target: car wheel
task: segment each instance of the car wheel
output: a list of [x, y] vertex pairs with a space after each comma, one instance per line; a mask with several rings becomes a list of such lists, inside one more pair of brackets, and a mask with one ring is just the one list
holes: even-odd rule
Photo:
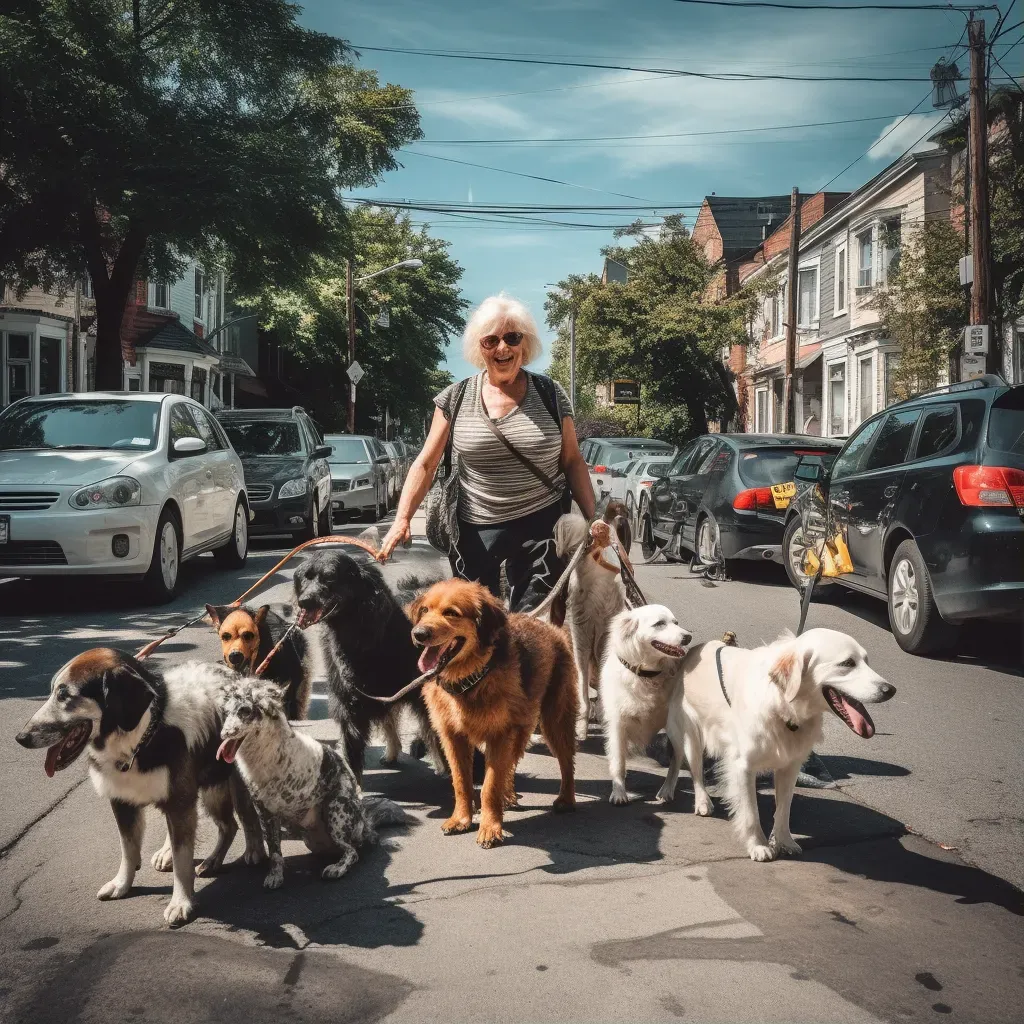
[[181, 554], [181, 529], [176, 515], [172, 509], [165, 507], [159, 518], [155, 535], [154, 548], [150, 566], [143, 580], [143, 591], [146, 598], [151, 604], [162, 604], [171, 601], [177, 593], [180, 574]]
[[315, 492], [311, 502], [308, 516], [308, 525], [293, 535], [294, 542], [297, 545], [313, 539], [319, 536], [319, 519], [316, 512]]
[[627, 514], [627, 519], [631, 524], [634, 520], [635, 508], [635, 502], [631, 491], [626, 493], [625, 503]]
[[[782, 549], [783, 562], [790, 582], [799, 592], [808, 584], [809, 578], [803, 569], [807, 552], [813, 547], [806, 535], [800, 515], [794, 515], [786, 525], [783, 536]], [[823, 576], [816, 582], [812, 598], [823, 595], [823, 590], [827, 588], [830, 597], [840, 589], [835, 587], [832, 580]]]
[[907, 539], [899, 545], [890, 564], [888, 576], [888, 605], [890, 625], [899, 646], [910, 654], [928, 654], [939, 650], [954, 643], [957, 631], [942, 621], [933, 597], [930, 577], [915, 541]]
[[214, 558], [218, 565], [224, 568], [239, 568], [246, 563], [248, 551], [248, 512], [245, 504], [240, 497], [236, 503], [233, 522], [232, 536], [224, 545], [214, 551]]
[[653, 559], [659, 550], [653, 536], [653, 532], [651, 520], [649, 515], [643, 513], [640, 524], [640, 529], [641, 549], [645, 562]]
[[329, 499], [320, 515], [317, 523], [319, 536], [328, 536], [332, 535], [334, 527], [333, 520], [333, 505]]
[[717, 548], [715, 540], [716, 531], [712, 519], [708, 516], [704, 516], [698, 524], [695, 540], [695, 553], [700, 564], [705, 565], [717, 565], [718, 557]]
[[371, 523], [377, 523], [381, 518], [382, 511], [380, 502], [376, 491], [375, 491], [373, 507], [367, 511], [367, 515]]

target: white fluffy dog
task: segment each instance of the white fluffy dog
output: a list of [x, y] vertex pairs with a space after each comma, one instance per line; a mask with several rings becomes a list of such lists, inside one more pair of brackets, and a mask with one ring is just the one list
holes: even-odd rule
[[611, 542], [611, 527], [603, 521], [595, 522], [589, 529], [586, 520], [578, 514], [566, 514], [556, 522], [553, 533], [558, 556], [567, 560], [591, 533], [596, 541], [589, 553], [580, 561], [570, 577], [566, 606], [566, 625], [570, 633], [578, 675], [579, 713], [577, 724], [577, 737], [580, 742], [586, 740], [591, 712], [590, 683], [600, 670], [604, 655], [609, 625], [613, 617], [625, 607], [625, 596], [617, 571], [603, 557]]
[[[666, 726], [674, 694], [678, 689], [682, 663], [691, 634], [679, 624], [670, 609], [661, 605], [647, 605], [636, 609], [621, 612], [612, 620], [600, 678], [600, 698], [605, 727], [606, 749], [612, 782], [611, 803], [626, 804], [630, 798], [625, 786], [627, 748], [644, 749], [656, 733]], [[712, 804], [704, 788], [700, 738], [696, 726], [682, 721], [685, 751], [693, 777], [696, 813], [704, 815], [711, 813]], [[680, 764], [676, 757], [673, 769], [657, 796], [659, 803], [672, 799]]]
[[[790, 808], [799, 769], [822, 736], [822, 716], [830, 709], [857, 735], [869, 739], [875, 728], [863, 704], [883, 702], [892, 697], [896, 689], [869, 667], [865, 649], [848, 635], [819, 627], [796, 637], [787, 634], [772, 644], [749, 650], [710, 641], [691, 650], [681, 666], [686, 687], [670, 710], [667, 732], [676, 752], [693, 720], [697, 722], [707, 750], [719, 758], [719, 772], [735, 827], [752, 861], [770, 861], [781, 853], [801, 853], [789, 829]], [[772, 837], [767, 841], [760, 824], [756, 799], [756, 775], [771, 770], [774, 774], [776, 804]], [[671, 766], [666, 786], [673, 784], [678, 767]]]

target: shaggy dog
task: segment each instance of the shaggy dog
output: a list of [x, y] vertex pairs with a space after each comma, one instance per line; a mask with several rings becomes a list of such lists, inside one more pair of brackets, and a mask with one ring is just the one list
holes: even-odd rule
[[[16, 739], [27, 748], [48, 747], [44, 769], [49, 776], [69, 766], [86, 749], [92, 782], [97, 792], [110, 800], [120, 836], [122, 857], [117, 875], [96, 894], [101, 901], [127, 896], [140, 866], [146, 807], [154, 804], [165, 816], [170, 837], [174, 879], [172, 896], [163, 916], [172, 927], [185, 923], [193, 914], [194, 874], [208, 875], [219, 869], [237, 831], [233, 808], [238, 808], [246, 835], [245, 862], [254, 863], [265, 858], [259, 824], [245, 791], [228, 765], [218, 762], [216, 755], [221, 719], [216, 700], [218, 691], [237, 677], [223, 666], [188, 662], [159, 674], [119, 650], [100, 648], [82, 653], [62, 667], [52, 679], [50, 696]], [[195, 870], [193, 854], [199, 796], [220, 833], [214, 850]]]
[[324, 880], [341, 878], [358, 858], [358, 847], [376, 841], [375, 825], [404, 823], [404, 812], [393, 802], [381, 799], [364, 804], [355, 775], [343, 756], [316, 740], [293, 729], [285, 716], [281, 689], [271, 682], [245, 682], [236, 685], [224, 694], [222, 740], [216, 756], [229, 764], [236, 761], [259, 813], [270, 852], [270, 868], [263, 885], [270, 890], [282, 887], [284, 876], [280, 837], [282, 824], [296, 830], [311, 851], [340, 857], [322, 870]]
[[485, 849], [503, 841], [503, 810], [517, 805], [513, 776], [539, 718], [542, 735], [560, 765], [561, 785], [553, 809], [563, 811], [575, 809], [574, 772], [576, 701], [575, 672], [567, 640], [561, 630], [526, 614], [510, 613], [481, 584], [449, 579], [433, 586], [411, 606], [412, 638], [423, 649], [419, 661], [419, 671], [435, 673], [423, 688], [432, 723], [439, 734], [451, 770], [455, 801], [454, 813], [441, 827], [445, 835], [467, 831], [471, 827], [473, 808], [472, 758], [474, 749], [484, 748], [486, 765], [477, 842]]
[[[710, 642], [691, 649], [682, 665], [685, 690], [679, 685], [669, 713], [668, 735], [676, 752], [686, 740], [687, 721], [697, 721], [705, 748], [719, 759], [719, 772], [735, 827], [752, 861], [770, 861], [781, 853], [801, 853], [789, 829], [790, 808], [799, 769], [822, 736], [822, 717], [829, 709], [857, 735], [869, 739], [875, 728], [864, 704], [887, 701], [896, 690], [869, 667], [865, 649], [848, 635], [819, 627], [797, 636], [787, 635], [770, 645], [751, 650]], [[776, 804], [772, 836], [766, 841], [758, 815], [755, 784], [758, 772], [773, 771]], [[674, 763], [665, 786], [673, 785], [678, 769]], [[698, 763], [702, 752], [692, 755], [686, 750], [691, 765]]]
[[[241, 675], [251, 676], [263, 662], [288, 628], [288, 623], [265, 604], [256, 609], [249, 607], [214, 606], [206, 604], [208, 618], [218, 631], [224, 662]], [[302, 632], [293, 630], [283, 645], [274, 655], [263, 674], [264, 678], [284, 686], [284, 707], [289, 720], [304, 720], [308, 714], [311, 686], [307, 664], [307, 644]]]
[[[396, 597], [390, 592], [377, 565], [361, 564], [348, 555], [336, 550], [321, 550], [311, 555], [296, 571], [293, 582], [300, 626], [304, 628], [322, 620], [328, 678], [330, 714], [338, 721], [347, 759], [358, 780], [362, 776], [365, 749], [372, 724], [382, 724], [395, 707], [409, 707], [427, 739], [435, 769], [443, 772], [443, 762], [436, 735], [429, 729], [429, 719], [421, 691], [414, 691], [396, 705], [383, 704], [364, 695], [391, 696], [420, 674], [417, 668], [417, 652], [409, 636], [410, 623]], [[391, 749], [384, 756], [397, 756], [397, 751]]]
[[[680, 626], [670, 609], [661, 605], [648, 605], [621, 612], [612, 620], [600, 678], [600, 692], [610, 776], [612, 780], [611, 804], [627, 804], [630, 798], [625, 786], [626, 757], [629, 747], [643, 751], [655, 734], [665, 727], [687, 645], [692, 638], [690, 632]], [[694, 784], [696, 814], [707, 815], [713, 806], [704, 788], [699, 735], [695, 725], [687, 723], [684, 745]], [[679, 768], [677, 764], [656, 796], [659, 803], [672, 799]]]
[[568, 560], [579, 546], [587, 542], [588, 534], [593, 537], [594, 543], [587, 555], [578, 563], [569, 580], [565, 622], [570, 634], [577, 672], [579, 715], [576, 728], [577, 739], [582, 742], [587, 738], [591, 707], [590, 687], [592, 678], [596, 681], [604, 656], [609, 623], [625, 606], [625, 595], [614, 566], [609, 566], [604, 555], [611, 542], [611, 526], [603, 521], [596, 522], [589, 528], [583, 516], [567, 513], [556, 522], [553, 533], [558, 557]]

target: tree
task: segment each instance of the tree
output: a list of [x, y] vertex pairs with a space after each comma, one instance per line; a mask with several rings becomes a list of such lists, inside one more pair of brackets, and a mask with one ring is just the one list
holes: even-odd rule
[[0, 160], [0, 273], [27, 285], [64, 286], [87, 269], [95, 289], [97, 309], [97, 385], [102, 388], [122, 387], [120, 332], [126, 302], [138, 276], [178, 277], [188, 258], [227, 268], [237, 286], [251, 290], [270, 280], [286, 284], [304, 279], [320, 252], [345, 248], [346, 218], [338, 190], [372, 183], [380, 173], [395, 167], [395, 148], [419, 135], [418, 117], [407, 90], [379, 84], [374, 73], [354, 67], [346, 43], [298, 25], [296, 6], [280, 0], [9, 0], [0, 23], [0, 73], [3, 77], [4, 148]]
[[[364, 207], [351, 214], [349, 225], [357, 278], [409, 258], [420, 258], [425, 266], [416, 270], [399, 270], [356, 285], [357, 358], [366, 374], [358, 387], [357, 429], [372, 432], [373, 417], [382, 415], [386, 407], [408, 427], [417, 427], [433, 396], [451, 381], [446, 371], [440, 370], [448, 337], [463, 330], [466, 304], [458, 291], [463, 268], [448, 254], [449, 244], [413, 227], [408, 216]], [[260, 313], [262, 328], [275, 331], [284, 348], [295, 356], [317, 385], [312, 390], [313, 406], [321, 423], [343, 429], [348, 382], [344, 372], [348, 364], [345, 259], [319, 257], [312, 272], [295, 288], [284, 290], [268, 286], [242, 301]], [[383, 328], [375, 323], [382, 308], [389, 311], [389, 327]]]
[[[603, 254], [628, 268], [627, 283], [603, 286], [595, 275], [567, 277], [545, 303], [548, 324], [559, 331], [551, 371], [564, 385], [567, 375], [565, 324], [570, 308], [576, 311], [578, 402], [584, 415], [592, 410], [593, 384], [621, 378], [639, 379], [642, 391], [641, 428], [676, 442], [707, 431], [709, 418], [723, 418], [735, 411], [735, 395], [720, 353], [732, 343], [745, 342], [746, 297], [708, 306], [702, 298], [714, 272], [677, 215], [666, 218], [656, 239], [651, 237], [639, 223], [616, 233], [616, 239], [633, 238], [635, 245], [615, 245], [602, 250]], [[636, 423], [636, 409], [613, 411], [626, 427]]]

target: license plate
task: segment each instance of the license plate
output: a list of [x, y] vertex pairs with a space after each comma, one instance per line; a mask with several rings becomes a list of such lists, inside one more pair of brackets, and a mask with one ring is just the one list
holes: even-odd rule
[[0, 515], [0, 544], [7, 544], [10, 538], [10, 515]]
[[785, 509], [796, 494], [796, 489], [795, 482], [787, 482], [789, 483], [776, 484], [771, 486], [772, 496], [776, 509]]

